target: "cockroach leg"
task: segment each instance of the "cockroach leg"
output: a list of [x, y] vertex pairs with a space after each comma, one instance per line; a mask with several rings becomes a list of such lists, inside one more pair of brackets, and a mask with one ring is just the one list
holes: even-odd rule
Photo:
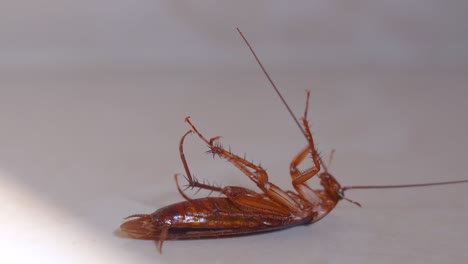
[[[183, 147], [184, 141], [187, 136], [192, 133], [192, 130], [190, 130], [184, 134], [180, 141], [179, 148], [180, 155], [186, 174], [188, 182], [188, 187], [196, 188], [205, 189], [217, 192], [223, 193], [223, 189], [218, 187], [206, 184], [201, 183], [195, 180], [192, 175], [189, 168], [184, 152]], [[179, 192], [186, 200], [190, 201], [191, 199], [182, 191], [178, 182], [178, 178], [179, 174], [174, 175], [177, 188]]]
[[166, 226], [162, 227], [160, 235], [159, 240], [155, 241], [157, 242], [158, 250], [159, 253], [162, 254], [162, 249], [163, 243], [167, 238], [169, 227], [170, 226]]
[[312, 154], [312, 156], [315, 166], [304, 171], [299, 171], [298, 167], [305, 159], [311, 152], [311, 148], [308, 144], [308, 146], [304, 148], [301, 152], [294, 157], [290, 164], [290, 173], [292, 180], [293, 187], [294, 186], [304, 183], [305, 182], [318, 173], [320, 169], [320, 165], [318, 162], [318, 158], [316, 155]]
[[254, 164], [224, 149], [219, 145], [217, 145], [213, 142], [220, 137], [218, 137], [208, 140], [203, 136], [193, 124], [187, 116], [186, 121], [192, 129], [199, 137], [203, 141], [209, 146], [211, 152], [218, 155], [235, 166], [247, 176], [272, 200], [279, 204], [277, 206], [284, 206], [293, 214], [301, 214], [305, 212], [302, 209], [303, 206], [297, 202], [287, 194], [288, 193], [274, 184], [268, 181], [268, 176], [265, 170], [260, 166]]
[[179, 151], [181, 159], [182, 162], [186, 173], [187, 179], [188, 177], [189, 182], [193, 182], [193, 178], [191, 174], [190, 170], [187, 163], [183, 149], [183, 145], [184, 141], [187, 136], [188, 135], [192, 133], [192, 130], [190, 130], [186, 132], [182, 137], [179, 144]]
[[[234, 204], [246, 210], [260, 210], [277, 215], [289, 215], [290, 213], [288, 208], [269, 200], [264, 199], [265, 194], [259, 194], [245, 188], [234, 186], [229, 186], [222, 188], [201, 183], [195, 180], [191, 174], [188, 164], [185, 157], [183, 146], [186, 137], [193, 130], [189, 130], [181, 139], [179, 148], [181, 159], [187, 174], [188, 186], [196, 188], [205, 189], [221, 193], [228, 197]], [[179, 174], [175, 174], [176, 185], [179, 192], [187, 201], [191, 201], [194, 199], [189, 198], [182, 190], [178, 181]], [[214, 146], [214, 142], [221, 137], [212, 138], [214, 139], [203, 141], [208, 142], [209, 146]], [[235, 158], [240, 159], [240, 158], [228, 152], [231, 155]], [[194, 131], [199, 131], [195, 128], [192, 124]], [[248, 169], [247, 172], [251, 173]]]
[[[309, 125], [307, 119], [308, 107], [309, 103], [310, 91], [306, 91], [307, 94], [306, 99], [306, 104], [304, 113], [304, 117], [302, 119], [305, 130], [306, 137], [309, 143], [300, 153], [295, 156], [290, 165], [290, 174], [292, 179], [292, 183], [294, 187], [295, 186], [304, 183], [319, 172], [321, 167], [320, 160], [319, 156], [315, 148], [312, 134], [309, 128]], [[301, 172], [297, 167], [302, 163], [309, 153], [311, 153], [314, 167]]]
[[[224, 149], [222, 146], [215, 144], [215, 141], [221, 138], [218, 136], [208, 140], [203, 136], [193, 124], [187, 116], [186, 121], [191, 127], [194, 132], [207, 144], [210, 149], [210, 152], [217, 155], [231, 163], [239, 169], [260, 187], [261, 186], [268, 182], [268, 177], [266, 172], [263, 168], [252, 163]], [[250, 171], [253, 170], [254, 172]]]
[[[304, 129], [305, 134], [309, 144], [300, 152], [294, 157], [290, 164], [290, 175], [292, 179], [292, 184], [299, 194], [302, 197], [313, 204], [317, 204], [320, 203], [320, 198], [316, 194], [305, 182], [314, 176], [317, 175], [321, 168], [320, 158], [315, 148], [312, 134], [309, 128], [307, 117], [309, 103], [310, 91], [306, 91], [306, 102], [304, 114], [304, 117], [302, 118]], [[300, 171], [298, 167], [305, 159], [309, 154], [311, 154], [314, 165], [315, 166], [304, 171]]]
[[174, 179], [176, 184], [177, 189], [179, 193], [185, 200], [189, 201], [193, 200], [187, 196], [184, 192], [184, 190], [182, 190], [179, 183], [178, 178], [180, 175], [181, 174], [177, 173], [174, 175]]
[[310, 90], [306, 90], [306, 101], [304, 113], [304, 117], [302, 118], [307, 119], [308, 112], [309, 102], [310, 94]]

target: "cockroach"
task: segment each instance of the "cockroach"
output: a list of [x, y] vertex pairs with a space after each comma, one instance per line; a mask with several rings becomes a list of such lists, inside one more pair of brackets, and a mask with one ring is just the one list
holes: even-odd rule
[[[219, 142], [220, 137], [215, 137], [208, 139], [198, 130], [189, 117], [185, 119], [191, 129], [182, 136], [179, 145], [180, 157], [185, 170], [188, 187], [203, 189], [221, 194], [220, 197], [208, 197], [196, 199], [189, 198], [181, 188], [178, 181], [180, 174], [174, 176], [178, 192], [182, 195], [185, 201], [163, 207], [151, 214], [135, 214], [126, 218], [134, 218], [121, 224], [120, 229], [132, 238], [154, 240], [158, 242], [158, 251], [162, 253], [162, 244], [167, 240], [213, 238], [246, 235], [279, 230], [301, 225], [307, 225], [319, 221], [332, 211], [340, 200], [345, 200], [360, 206], [360, 204], [345, 197], [345, 191], [352, 189], [373, 189], [415, 187], [450, 184], [467, 183], [468, 180], [463, 180], [418, 184], [371, 186], [348, 186], [342, 187], [333, 175], [329, 171], [315, 148], [313, 136], [307, 120], [310, 91], [306, 91], [306, 101], [304, 114], [301, 119], [302, 123], [296, 118], [249, 43], [241, 31], [237, 29], [265, 75], [305, 137], [307, 144], [292, 160], [290, 164], [290, 174], [295, 191], [285, 191], [269, 181], [268, 176], [265, 169], [223, 148]], [[261, 189], [260, 193], [246, 188], [235, 186], [220, 187], [199, 182], [192, 176], [185, 156], [183, 147], [186, 137], [194, 132], [202, 141], [208, 145], [210, 153], [223, 159], [235, 166], [252, 181]], [[306, 182], [315, 176], [320, 179], [321, 189], [312, 189]], [[298, 166], [309, 156], [313, 162], [313, 167], [305, 170], [299, 170]]]

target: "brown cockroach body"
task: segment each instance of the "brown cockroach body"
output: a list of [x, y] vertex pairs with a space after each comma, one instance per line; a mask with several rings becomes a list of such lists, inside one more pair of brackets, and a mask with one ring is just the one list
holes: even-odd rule
[[[178, 183], [178, 174], [174, 175], [179, 191], [186, 201], [164, 207], [149, 215], [131, 215], [138, 218], [124, 222], [120, 228], [132, 238], [158, 240], [161, 246], [164, 240], [205, 238], [242, 235], [278, 230], [298, 225], [313, 223], [321, 219], [333, 209], [340, 199], [344, 198], [341, 187], [336, 180], [327, 170], [319, 173], [321, 165], [320, 157], [315, 150], [312, 135], [308, 127], [306, 116], [302, 119], [309, 143], [292, 161], [290, 167], [290, 172], [296, 192], [290, 191], [285, 191], [268, 181], [268, 177], [264, 169], [226, 150], [217, 143], [218, 137], [208, 140], [201, 134], [187, 117], [186, 121], [192, 128], [181, 139], [179, 149], [182, 162], [186, 171], [188, 186], [208, 190], [222, 194], [227, 197], [209, 197], [198, 199], [191, 199], [184, 194]], [[238, 168], [255, 183], [264, 193], [258, 193], [242, 187], [230, 186], [222, 188], [198, 182], [192, 176], [185, 157], [183, 147], [185, 138], [192, 132], [196, 133], [209, 147], [212, 154], [217, 155], [231, 163]], [[313, 190], [305, 182], [315, 175], [319, 176], [323, 190]], [[297, 167], [311, 154], [315, 166], [305, 171], [300, 171]]]
[[[179, 149], [181, 159], [185, 170], [188, 187], [204, 189], [224, 195], [224, 197], [209, 197], [197, 199], [190, 199], [181, 189], [178, 182], [179, 174], [174, 175], [178, 191], [184, 197], [185, 201], [164, 207], [151, 214], [137, 214], [127, 217], [135, 219], [126, 221], [120, 226], [121, 230], [133, 238], [154, 240], [159, 242], [159, 251], [161, 252], [163, 241], [168, 240], [210, 238], [244, 235], [279, 230], [299, 225], [310, 224], [320, 220], [333, 210], [339, 201], [344, 199], [359, 206], [361, 205], [344, 197], [344, 191], [352, 189], [391, 188], [412, 187], [447, 184], [466, 183], [468, 180], [407, 185], [367, 186], [352, 186], [342, 187], [338, 182], [328, 171], [317, 152], [307, 118], [310, 92], [308, 90], [305, 111], [300, 123], [294, 116], [243, 34], [238, 30], [273, 87], [278, 94], [303, 133], [307, 141], [307, 145], [295, 156], [290, 164], [290, 174], [295, 191], [285, 191], [269, 181], [265, 169], [246, 160], [225, 149], [218, 143], [219, 137], [208, 139], [202, 135], [187, 116], [186, 121], [191, 128], [180, 140]], [[227, 161], [236, 167], [251, 180], [255, 183], [262, 192], [258, 193], [246, 188], [235, 186], [219, 187], [199, 182], [192, 175], [185, 157], [183, 147], [186, 137], [193, 132], [209, 147], [209, 152]], [[321, 188], [313, 189], [305, 183], [314, 176], [319, 176]], [[297, 167], [308, 157], [312, 158], [314, 167], [301, 171]]]

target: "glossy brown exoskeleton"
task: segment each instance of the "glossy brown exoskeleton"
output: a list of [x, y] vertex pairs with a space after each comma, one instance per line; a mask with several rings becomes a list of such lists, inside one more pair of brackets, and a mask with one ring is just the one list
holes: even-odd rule
[[[308, 144], [292, 161], [290, 165], [290, 173], [295, 191], [285, 191], [269, 181], [265, 169], [246, 160], [226, 150], [217, 143], [218, 137], [207, 140], [187, 117], [186, 121], [192, 128], [182, 138], [180, 142], [180, 156], [186, 172], [186, 177], [190, 187], [200, 188], [223, 194], [226, 197], [209, 197], [198, 199], [191, 199], [186, 196], [177, 184], [178, 189], [186, 201], [163, 207], [152, 214], [144, 215], [134, 215], [135, 219], [126, 222], [121, 225], [121, 229], [130, 236], [135, 238], [156, 240], [161, 241], [175, 239], [187, 239], [242, 235], [276, 230], [304, 224], [309, 224], [319, 220], [329, 213], [344, 196], [340, 185], [336, 180], [327, 170], [320, 172], [321, 162], [314, 146], [313, 137], [308, 125], [306, 111], [302, 121], [307, 137]], [[235, 166], [254, 182], [262, 192], [258, 193], [242, 187], [228, 186], [223, 188], [201, 183], [193, 179], [184, 155], [183, 146], [185, 138], [192, 132], [196, 133], [209, 147], [212, 154], [221, 157]], [[319, 177], [323, 189], [316, 190], [309, 187], [305, 182], [315, 175]], [[298, 169], [298, 165], [311, 155], [315, 167], [302, 171]], [[179, 175], [175, 175], [176, 183]]]
[[[277, 230], [316, 222], [331, 212], [342, 198], [360, 206], [359, 204], [345, 198], [344, 191], [350, 189], [391, 188], [411, 187], [468, 182], [468, 180], [423, 184], [379, 186], [354, 186], [342, 187], [324, 165], [315, 148], [313, 136], [309, 128], [307, 117], [309, 97], [310, 93], [307, 91], [306, 107], [301, 125], [293, 115], [306, 138], [307, 144], [292, 160], [290, 164], [290, 174], [295, 191], [285, 191], [269, 181], [268, 176], [265, 169], [242, 158], [225, 149], [217, 143], [220, 137], [216, 137], [209, 139], [205, 138], [187, 117], [186, 121], [191, 128], [181, 139], [179, 146], [180, 156], [185, 170], [188, 187], [204, 189], [222, 194], [224, 197], [209, 197], [198, 199], [191, 199], [184, 194], [178, 183], [178, 173], [174, 176], [180, 194], [184, 197], [185, 201], [164, 207], [151, 214], [138, 214], [127, 217], [133, 219], [126, 221], [120, 226], [121, 230], [133, 238], [154, 240], [159, 242], [160, 253], [164, 240], [211, 238], [251, 234]], [[207, 144], [211, 153], [227, 161], [236, 167], [259, 187], [261, 193], [238, 186], [217, 187], [199, 182], [193, 178], [188, 166], [183, 149], [184, 141], [191, 132], [197, 134], [199, 138]], [[253, 50], [241, 32], [239, 32], [248, 46], [262, 69], [291, 114], [292, 113]], [[314, 176], [319, 176], [321, 188], [313, 189], [307, 185], [307, 181]], [[308, 157], [312, 159], [314, 166], [303, 171], [299, 170], [298, 166]]]

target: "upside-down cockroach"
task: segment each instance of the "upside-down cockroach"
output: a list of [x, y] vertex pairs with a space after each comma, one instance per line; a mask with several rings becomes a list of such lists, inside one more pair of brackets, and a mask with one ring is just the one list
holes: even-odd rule
[[[340, 200], [346, 200], [360, 206], [360, 204], [346, 198], [344, 192], [350, 189], [392, 188], [413, 187], [448, 184], [467, 183], [468, 180], [450, 181], [433, 183], [402, 185], [368, 186], [350, 186], [342, 187], [330, 173], [317, 152], [307, 118], [310, 92], [307, 91], [304, 115], [301, 119], [302, 125], [294, 115], [241, 31], [237, 29], [259, 65], [306, 138], [307, 144], [292, 160], [290, 164], [290, 174], [295, 191], [285, 191], [269, 181], [268, 176], [264, 168], [236, 155], [225, 149], [218, 143], [219, 136], [207, 140], [187, 116], [185, 120], [191, 129], [183, 135], [179, 144], [180, 157], [185, 170], [188, 187], [204, 189], [221, 194], [225, 197], [208, 197], [197, 199], [190, 199], [180, 187], [178, 182], [179, 174], [175, 174], [175, 180], [179, 193], [184, 197], [185, 201], [164, 207], [151, 214], [135, 214], [126, 218], [134, 218], [123, 223], [119, 228], [132, 238], [154, 240], [159, 242], [159, 253], [162, 249], [162, 245], [165, 240], [210, 238], [245, 235], [278, 230], [300, 225], [311, 224], [320, 220], [333, 210]], [[259, 187], [261, 193], [241, 187], [235, 186], [219, 187], [199, 182], [192, 175], [185, 157], [183, 147], [186, 137], [193, 132], [209, 147], [209, 152], [227, 161], [236, 167]], [[297, 167], [308, 157], [312, 158], [314, 166], [306, 170], [300, 171]], [[306, 182], [314, 176], [319, 176], [321, 189], [312, 189]]]

